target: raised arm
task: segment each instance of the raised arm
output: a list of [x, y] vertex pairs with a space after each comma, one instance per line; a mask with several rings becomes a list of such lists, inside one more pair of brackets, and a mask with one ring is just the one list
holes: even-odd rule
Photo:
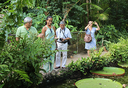
[[97, 22], [95, 22], [95, 25], [98, 27], [96, 29], [97, 31], [101, 29], [100, 28]]
[[85, 28], [86, 31], [89, 26], [89, 23]]

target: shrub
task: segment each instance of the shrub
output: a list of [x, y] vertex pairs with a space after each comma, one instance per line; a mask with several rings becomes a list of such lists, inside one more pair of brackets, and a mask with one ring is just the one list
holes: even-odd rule
[[113, 43], [109, 45], [109, 52], [111, 53], [111, 57], [112, 59], [117, 61], [120, 62], [128, 62], [128, 51], [127, 53], [128, 47], [128, 39], [126, 39], [120, 38], [118, 43]]
[[100, 31], [99, 31], [96, 36], [97, 42], [97, 44], [102, 45], [103, 42], [105, 46], [107, 43], [108, 42], [104, 42], [104, 40], [115, 43], [119, 41], [117, 41], [119, 37], [118, 34], [119, 36], [119, 31], [115, 29], [114, 25], [106, 25], [102, 27], [101, 27]]
[[12, 38], [14, 37], [11, 37], [11, 43], [6, 43], [3, 49], [1, 54], [0, 55], [0, 84], [4, 84], [3, 88], [16, 88], [20, 87], [29, 88], [34, 87], [39, 84], [42, 80], [42, 74], [38, 71], [45, 71], [45, 70], [40, 68], [43, 64], [49, 61], [48, 58], [45, 62], [43, 59], [43, 58], [47, 58], [51, 55], [57, 51], [52, 51], [50, 50], [51, 44], [52, 43], [48, 41], [50, 40], [43, 40], [39, 38], [33, 41], [32, 41], [28, 39], [24, 39], [19, 42], [19, 43]]
[[90, 59], [89, 57], [85, 58], [81, 58], [81, 61], [80, 59], [75, 62], [72, 61], [67, 67], [68, 67], [71, 72], [71, 73], [77, 71], [81, 71], [82, 73], [86, 72], [90, 70], [101, 70], [105, 65], [106, 67], [107, 63], [108, 65], [111, 60], [107, 57], [101, 56], [103, 57], [99, 56], [102, 54], [103, 48], [104, 47], [100, 48], [100, 50], [99, 51], [95, 51], [92, 53]]

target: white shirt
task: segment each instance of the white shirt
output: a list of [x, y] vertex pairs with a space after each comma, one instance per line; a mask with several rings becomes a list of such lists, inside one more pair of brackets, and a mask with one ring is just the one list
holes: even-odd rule
[[[63, 30], [59, 27], [56, 31], [56, 35], [58, 39], [59, 38], [58, 41], [61, 41], [59, 39], [61, 38], [65, 39], [65, 37], [68, 38], [72, 38], [71, 34], [69, 29], [65, 27]], [[64, 37], [64, 35], [65, 35], [65, 36]]]

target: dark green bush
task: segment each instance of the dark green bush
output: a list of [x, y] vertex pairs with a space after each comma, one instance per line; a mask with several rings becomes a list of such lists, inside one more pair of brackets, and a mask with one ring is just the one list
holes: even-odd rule
[[113, 43], [109, 45], [109, 52], [111, 53], [111, 57], [114, 61], [115, 60], [119, 62], [128, 62], [128, 50], [127, 52], [128, 48], [128, 39], [126, 39], [120, 38], [118, 43]]
[[124, 30], [120, 31], [116, 29], [114, 25], [104, 25], [106, 26], [102, 26], [100, 29], [100, 31], [98, 31], [96, 35], [97, 45], [99, 46], [103, 45], [101, 46], [106, 46], [107, 50], [108, 49], [108, 45], [111, 43], [115, 43], [119, 42], [119, 38], [123, 37], [121, 38], [128, 38], [127, 35], [128, 37], [128, 34], [126, 30]]
[[39, 38], [33, 41], [32, 41], [28, 39], [24, 39], [19, 42], [15, 41], [16, 40], [12, 38], [11, 41], [11, 43], [6, 43], [3, 49], [1, 54], [0, 55], [0, 84], [4, 84], [3, 88], [20, 88], [18, 87], [26, 88], [30, 88], [35, 87], [43, 80], [42, 75], [39, 71], [46, 71], [43, 69], [41, 69], [41, 66], [45, 63], [49, 61], [50, 60], [45, 60], [44, 62], [43, 58], [47, 58], [52, 54], [56, 52], [50, 50], [51, 44], [52, 43], [48, 41], [50, 40], [43, 40]]
[[106, 25], [102, 27], [101, 26], [100, 31], [99, 30], [96, 36], [97, 42], [97, 44], [102, 45], [103, 42], [105, 46], [106, 44], [105, 40], [111, 42], [115, 43], [118, 42], [119, 35], [119, 31], [115, 29], [115, 26], [113, 25]]

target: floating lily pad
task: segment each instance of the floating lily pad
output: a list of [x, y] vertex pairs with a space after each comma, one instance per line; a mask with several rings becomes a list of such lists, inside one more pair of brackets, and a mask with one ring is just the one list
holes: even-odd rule
[[125, 74], [125, 70], [121, 68], [113, 67], [104, 67], [103, 69], [98, 71], [95, 70], [91, 70], [91, 73], [96, 75], [107, 76], [121, 76]]
[[128, 68], [128, 63], [118, 63], [119, 66], [123, 67]]
[[100, 78], [93, 78], [95, 79], [91, 78], [86, 78], [88, 79], [83, 79], [78, 81], [75, 83], [76, 87], [81, 88], [122, 88], [122, 85], [118, 82], [110, 80], [112, 79]]

